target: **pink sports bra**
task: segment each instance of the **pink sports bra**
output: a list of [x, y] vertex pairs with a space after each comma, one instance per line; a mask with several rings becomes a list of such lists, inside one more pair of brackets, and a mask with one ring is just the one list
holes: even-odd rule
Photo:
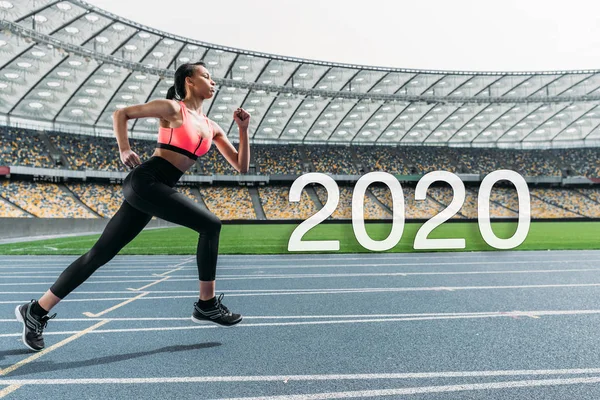
[[210, 128], [211, 136], [207, 139], [202, 137], [196, 130], [188, 117], [186, 105], [182, 101], [180, 102], [183, 122], [181, 126], [176, 128], [171, 128], [159, 127], [157, 147], [170, 150], [185, 155], [194, 160], [207, 153], [211, 145], [214, 134], [212, 125], [206, 116], [204, 115], [205, 120]]

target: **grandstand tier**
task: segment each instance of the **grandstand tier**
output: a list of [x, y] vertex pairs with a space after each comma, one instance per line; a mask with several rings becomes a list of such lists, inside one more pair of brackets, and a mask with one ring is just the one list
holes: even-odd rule
[[[445, 147], [433, 146], [422, 147], [408, 146], [370, 146], [268, 145], [252, 144], [251, 149], [251, 164], [256, 175], [300, 175], [305, 172], [320, 172], [338, 175], [358, 175], [373, 171], [382, 171], [397, 175], [421, 175], [432, 171], [441, 170], [455, 173], [484, 175], [499, 169], [511, 169], [524, 176], [564, 177], [571, 176], [583, 176], [589, 178], [600, 178], [600, 148], [586, 148], [539, 150], [529, 150]], [[2, 127], [0, 131], [0, 165], [66, 169], [73, 170], [127, 171], [126, 167], [120, 162], [115, 137], [98, 137]], [[199, 159], [188, 175], [234, 175], [238, 173], [225, 161], [216, 148], [212, 148], [205, 158]], [[130, 141], [132, 149], [138, 153], [143, 161], [151, 156], [155, 147], [155, 141], [135, 139]]]
[[[65, 184], [5, 179], [0, 182], [0, 218], [10, 217], [69, 218], [111, 218], [123, 200], [121, 185], [95, 182], [69, 182]], [[258, 187], [260, 209], [252, 202], [249, 188], [244, 186], [202, 185], [187, 186], [177, 186], [177, 190], [217, 215], [221, 220], [257, 220], [259, 215], [264, 214], [267, 220], [304, 220], [318, 212], [327, 200], [327, 191], [320, 185], [306, 187], [302, 194], [300, 202], [289, 202], [289, 185], [272, 185]], [[544, 188], [530, 188], [531, 208], [531, 217], [535, 219], [564, 218], [600, 218], [600, 188], [579, 187], [565, 188], [550, 187]], [[446, 184], [439, 184], [428, 188], [426, 200], [415, 200], [414, 186], [404, 185], [403, 189], [406, 219], [430, 219], [448, 207], [453, 198], [452, 188]], [[390, 190], [385, 185], [373, 184], [366, 190], [364, 201], [364, 219], [369, 220], [390, 220], [392, 216], [392, 202]], [[509, 185], [493, 187], [490, 199], [490, 216], [497, 219], [518, 217], [518, 198], [516, 190]], [[331, 219], [347, 220], [352, 218], [352, 204], [353, 186], [340, 185], [340, 201]], [[465, 202], [453, 219], [477, 219], [478, 186], [467, 186]], [[310, 196], [313, 189], [316, 197]]]

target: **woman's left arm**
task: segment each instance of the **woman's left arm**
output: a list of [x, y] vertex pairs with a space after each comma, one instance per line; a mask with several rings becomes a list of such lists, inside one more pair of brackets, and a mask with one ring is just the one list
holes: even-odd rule
[[250, 115], [244, 110], [240, 108], [234, 112], [234, 119], [238, 126], [239, 130], [239, 153], [231, 143], [223, 130], [218, 124], [214, 123], [216, 130], [213, 140], [219, 151], [230, 164], [240, 173], [247, 173], [249, 168], [250, 154], [248, 135], [248, 128], [250, 119]]

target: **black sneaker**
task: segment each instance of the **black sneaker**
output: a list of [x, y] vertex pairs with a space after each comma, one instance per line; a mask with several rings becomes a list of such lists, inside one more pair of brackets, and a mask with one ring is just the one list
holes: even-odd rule
[[16, 307], [15, 312], [16, 317], [19, 322], [23, 323], [23, 330], [22, 341], [28, 348], [34, 351], [40, 351], [44, 349], [45, 345], [44, 340], [42, 336], [43, 330], [47, 325], [48, 320], [52, 319], [57, 315], [47, 316], [39, 317], [30, 311], [35, 300], [31, 300], [31, 302]]
[[191, 318], [193, 322], [198, 323], [211, 322], [223, 326], [229, 327], [237, 324], [242, 321], [242, 316], [231, 312], [220, 302], [225, 294], [221, 294], [215, 301], [215, 303], [207, 308], [203, 309], [199, 306], [198, 302], [194, 303], [194, 310]]

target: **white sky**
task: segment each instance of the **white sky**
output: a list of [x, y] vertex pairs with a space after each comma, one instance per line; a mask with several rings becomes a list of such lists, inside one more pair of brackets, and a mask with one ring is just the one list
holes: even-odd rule
[[209, 2], [198, 0], [87, 0], [92, 4], [126, 18], [164, 31], [210, 43], [282, 55], [345, 63], [406, 68], [483, 71], [532, 71], [578, 69], [600, 69], [600, 1], [584, 0], [506, 0], [493, 2], [484, 0], [370, 0], [366, 1], [344, 0], [225, 0]]

